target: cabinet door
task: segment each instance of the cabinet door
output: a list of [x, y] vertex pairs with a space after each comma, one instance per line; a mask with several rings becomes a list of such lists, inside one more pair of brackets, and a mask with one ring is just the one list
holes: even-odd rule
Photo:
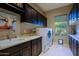
[[42, 49], [42, 40], [41, 42], [42, 38], [38, 38], [37, 42], [37, 46], [38, 50], [37, 48], [38, 55], [41, 53]]
[[13, 46], [11, 47], [6, 49], [0, 50], [0, 52], [5, 53], [7, 53], [12, 56], [19, 55], [21, 55], [20, 48], [22, 46], [19, 45], [15, 45], [17, 46]]
[[14, 56], [22, 56], [22, 52], [19, 50], [15, 52], [14, 52], [11, 54], [9, 55]]
[[23, 48], [22, 51], [22, 55], [25, 56], [31, 56], [31, 48], [29, 47], [25, 47], [27, 48]]
[[72, 37], [72, 51], [74, 55], [74, 39]]
[[47, 19], [48, 18], [44, 17], [44, 23], [43, 21], [44, 26], [47, 26]]
[[69, 17], [69, 24], [71, 24], [78, 20], [78, 14], [77, 16], [78, 12], [78, 9], [77, 4], [73, 4], [73, 6], [70, 12]]
[[78, 51], [77, 50], [78, 53], [78, 57], [79, 55], [79, 41], [78, 44], [78, 49], [77, 47]]
[[73, 49], [74, 56], [76, 56], [76, 40], [74, 38]]
[[77, 19], [79, 20], [79, 3], [77, 6], [78, 10], [77, 8], [77, 15], [78, 15]]
[[22, 52], [22, 55], [25, 56], [31, 56], [31, 41], [24, 43], [22, 47], [22, 51], [21, 49]]
[[42, 38], [40, 37], [41, 38], [37, 38], [37, 39], [32, 41], [32, 56], [37, 56], [41, 53], [42, 49]]
[[31, 8], [26, 4], [23, 4], [23, 7], [25, 12], [26, 13], [22, 14], [22, 15], [21, 19], [22, 17], [21, 22], [27, 22], [31, 23], [32, 21], [32, 17], [30, 16], [32, 16], [31, 12]]
[[78, 56], [78, 41], [76, 39], [76, 56]]
[[37, 46], [37, 40], [36, 39], [32, 41], [32, 56], [37, 56], [38, 55], [37, 50], [38, 49]]
[[33, 24], [37, 24], [38, 22], [37, 17], [37, 13], [33, 8], [32, 10], [32, 22]]
[[[25, 10], [25, 14], [22, 17], [23, 19], [22, 22], [28, 22], [28, 23], [33, 23], [35, 19], [36, 20], [37, 17], [37, 12], [29, 5], [28, 4], [24, 4], [24, 10]], [[24, 18], [23, 17], [24, 17]]]
[[74, 4], [73, 9], [73, 20], [74, 22], [77, 21], [77, 4]]

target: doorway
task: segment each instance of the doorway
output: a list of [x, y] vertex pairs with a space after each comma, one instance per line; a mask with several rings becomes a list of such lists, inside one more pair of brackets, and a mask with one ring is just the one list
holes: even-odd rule
[[59, 44], [57, 43], [61, 42], [59, 40], [63, 41], [60, 43], [67, 44], [68, 44], [68, 37], [67, 26], [68, 28], [67, 23], [67, 15], [66, 14], [64, 15], [55, 16], [55, 43]]

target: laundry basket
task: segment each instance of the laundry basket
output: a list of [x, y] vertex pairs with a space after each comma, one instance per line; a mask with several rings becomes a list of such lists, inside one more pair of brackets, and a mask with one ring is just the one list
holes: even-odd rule
[[58, 39], [58, 44], [62, 45], [63, 43], [63, 39]]

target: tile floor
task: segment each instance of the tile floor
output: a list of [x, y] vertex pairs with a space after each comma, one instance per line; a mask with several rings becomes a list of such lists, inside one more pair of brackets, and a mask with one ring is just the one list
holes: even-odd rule
[[72, 52], [71, 52], [70, 48], [65, 45], [53, 44], [46, 53], [42, 53], [38, 56], [73, 56]]

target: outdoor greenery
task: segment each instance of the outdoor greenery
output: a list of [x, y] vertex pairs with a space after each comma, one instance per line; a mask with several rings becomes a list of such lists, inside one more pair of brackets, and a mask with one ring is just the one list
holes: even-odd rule
[[65, 35], [63, 36], [67, 35], [67, 29], [66, 31], [67, 25], [67, 21], [65, 20], [65, 16], [67, 15], [61, 17], [61, 16], [56, 17], [56, 23], [55, 21], [56, 31], [56, 35]]

